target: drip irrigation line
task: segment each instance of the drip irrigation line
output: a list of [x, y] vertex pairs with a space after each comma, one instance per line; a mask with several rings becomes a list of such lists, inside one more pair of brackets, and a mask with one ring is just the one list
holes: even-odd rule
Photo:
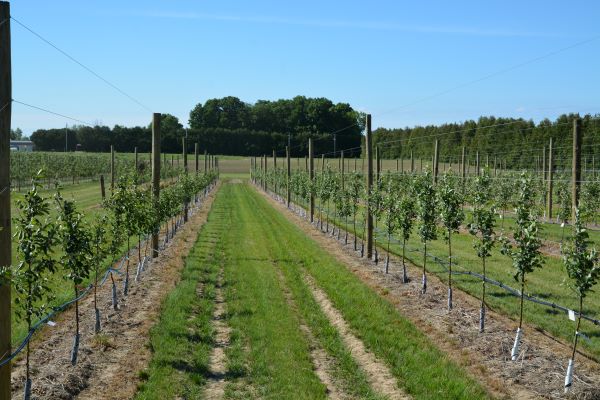
[[129, 94], [113, 83], [96, 72], [94, 70], [75, 58], [65, 51], [60, 48], [56, 45], [29, 27], [12, 16], [10, 18], [22, 27], [38, 38], [45, 43], [53, 48], [67, 58], [87, 71], [124, 96], [146, 110], [152, 113], [152, 109], [151, 109], [134, 97]]
[[[90, 283], [81, 293], [80, 295], [58, 306], [52, 307], [52, 311], [46, 315], [34, 324], [29, 331], [26, 336], [15, 350], [7, 358], [0, 358], [0, 367], [1, 367], [9, 363], [23, 350], [34, 334], [41, 326], [49, 321], [57, 313], [62, 311], [72, 304], [82, 299], [94, 288], [94, 284]], [[111, 272], [117, 273], [122, 276], [122, 272], [118, 271], [123, 267], [125, 261], [129, 259], [129, 253], [131, 250], [121, 258], [120, 266], [116, 268], [109, 267], [105, 273], [101, 283], [97, 286], [99, 287], [103, 286]], [[133, 247], [134, 249], [143, 245], [150, 239], [150, 235], [146, 235], [144, 240], [140, 244], [140, 246]], [[177, 226], [179, 226], [179, 222], [178, 220]], [[211, 190], [213, 188], [211, 184]], [[160, 254], [163, 251], [159, 251]]]
[[[507, 285], [483, 275], [472, 271], [467, 270], [459, 271], [453, 270], [452, 275], [467, 275], [476, 277], [486, 282], [501, 288], [517, 297], [521, 297], [521, 292]], [[578, 312], [561, 305], [543, 300], [531, 295], [524, 293], [523, 296], [525, 300], [568, 313], [573, 311], [576, 316], [580, 314]], [[448, 263], [447, 261], [431, 254], [425, 254], [444, 269], [441, 271], [448, 274], [449, 270], [445, 267]], [[594, 318], [587, 315], [581, 314], [581, 318], [586, 320], [600, 327], [600, 320]], [[374, 228], [375, 232], [386, 236], [385, 240], [387, 240], [387, 232], [383, 231], [379, 228]], [[424, 252], [420, 249], [406, 247], [409, 251], [422, 253]], [[332, 224], [337, 225], [338, 229], [342, 229], [346, 232], [351, 233], [339, 226], [334, 220], [329, 220]], [[392, 237], [391, 243], [397, 244], [401, 244], [396, 238]], [[459, 263], [454, 262], [452, 266], [461, 268]], [[359, 224], [358, 226], [363, 226]]]

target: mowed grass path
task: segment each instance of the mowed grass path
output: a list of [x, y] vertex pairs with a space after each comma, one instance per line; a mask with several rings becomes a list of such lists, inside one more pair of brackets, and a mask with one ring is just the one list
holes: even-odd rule
[[[388, 367], [401, 389], [416, 399], [480, 399], [489, 397], [485, 390], [442, 353], [389, 303], [378, 295], [274, 208], [248, 184], [225, 183], [217, 196], [207, 223], [201, 231], [194, 249], [187, 259], [181, 282], [165, 301], [159, 321], [151, 333], [153, 356], [150, 366], [142, 375], [144, 380], [137, 398], [146, 399], [202, 396], [203, 387], [211, 378], [209, 359], [215, 338], [211, 320], [214, 307], [214, 287], [218, 273], [222, 270], [227, 314], [225, 322], [231, 329], [231, 341], [226, 349], [227, 365], [225, 398], [319, 399], [327, 397], [326, 387], [314, 371], [310, 350], [315, 345], [324, 349], [334, 362], [330, 372], [341, 391], [351, 398], [382, 398], [369, 385], [363, 372], [313, 297], [304, 277], [309, 274], [344, 317], [352, 332], [378, 358]], [[312, 338], [303, 333], [301, 326], [309, 327]]]
[[[573, 309], [578, 309], [578, 297], [569, 286], [569, 280], [562, 259], [558, 256], [544, 255], [544, 266], [527, 275], [525, 292], [529, 295]], [[524, 308], [524, 320], [566, 342], [572, 342], [575, 328], [575, 323], [569, 319], [565, 312], [531, 302], [526, 302]], [[474, 236], [464, 232], [452, 235], [453, 271], [469, 271], [482, 273], [482, 264], [473, 247]], [[498, 242], [486, 262], [486, 276], [519, 290], [519, 283], [514, 280], [515, 271], [510, 258], [501, 254]], [[487, 284], [486, 304], [492, 309], [518, 321], [520, 311], [518, 298], [500, 287]], [[590, 340], [579, 341], [578, 347], [597, 359], [600, 359], [600, 328], [589, 321], [582, 320], [581, 330]], [[418, 235], [416, 222], [406, 246], [407, 261], [417, 267], [423, 267], [423, 246]], [[467, 275], [453, 275], [453, 285], [458, 288], [476, 297], [480, 297], [482, 290], [482, 281], [478, 278]], [[440, 228], [437, 240], [428, 242], [427, 252], [429, 256], [447, 262], [448, 258], [448, 245]], [[596, 290], [585, 298], [583, 314], [600, 320], [600, 291]], [[385, 269], [385, 250], [387, 242], [384, 225], [379, 221], [376, 237], [379, 250], [379, 267]], [[444, 282], [448, 281], [446, 269], [439, 263], [429, 258], [427, 262], [427, 270], [437, 276]], [[559, 225], [551, 224], [544, 224], [541, 233], [542, 237], [551, 237], [555, 239], [561, 234]], [[351, 216], [347, 224], [334, 216], [331, 208], [330, 230], [334, 219], [337, 225], [353, 233]], [[399, 257], [402, 255], [402, 246], [397, 236], [392, 239], [389, 251]], [[357, 215], [357, 237], [364, 238], [364, 215]], [[514, 222], [513, 218], [506, 218], [504, 232], [509, 236]], [[572, 227], [568, 226], [565, 230], [565, 240], [572, 234]], [[501, 220], [497, 220], [496, 233], [501, 234]], [[390, 267], [392, 272], [399, 272], [400, 265]], [[409, 278], [420, 279], [420, 274]], [[318, 206], [314, 216], [318, 219]], [[326, 213], [324, 209], [323, 214], [324, 221]], [[466, 223], [471, 220], [467, 216]], [[360, 250], [360, 238], [358, 244]]]

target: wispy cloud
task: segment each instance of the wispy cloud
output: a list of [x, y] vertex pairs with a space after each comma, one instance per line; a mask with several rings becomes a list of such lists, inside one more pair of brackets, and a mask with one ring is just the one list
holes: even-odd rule
[[152, 11], [139, 13], [138, 15], [149, 17], [171, 19], [184, 19], [248, 23], [290, 25], [319, 27], [395, 31], [435, 34], [449, 34], [479, 36], [512, 37], [556, 37], [561, 36], [554, 33], [536, 32], [530, 32], [513, 30], [489, 29], [465, 27], [445, 26], [414, 25], [372, 21], [359, 21], [295, 19], [267, 16], [255, 16], [225, 15], [189, 12]]

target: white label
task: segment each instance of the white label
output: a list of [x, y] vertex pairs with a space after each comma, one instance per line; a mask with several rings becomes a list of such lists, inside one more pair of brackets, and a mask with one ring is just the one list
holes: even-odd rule
[[568, 310], [568, 318], [573, 321], [577, 320], [576, 319], [575, 316], [575, 312], [572, 310]]
[[47, 325], [51, 326], [52, 327], [56, 326], [57, 324], [53, 321], [49, 320], [48, 322], [47, 320]]

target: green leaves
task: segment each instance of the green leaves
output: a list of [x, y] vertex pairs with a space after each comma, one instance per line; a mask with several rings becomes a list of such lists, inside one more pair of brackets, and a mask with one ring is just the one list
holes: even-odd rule
[[440, 219], [448, 232], [457, 232], [464, 219], [464, 214], [462, 208], [464, 200], [462, 193], [458, 186], [458, 179], [451, 171], [447, 171], [440, 179], [437, 189], [437, 196]]
[[541, 268], [544, 261], [540, 249], [542, 244], [539, 234], [539, 223], [537, 219], [537, 214], [535, 210], [535, 192], [533, 191], [531, 178], [523, 172], [519, 182], [519, 192], [516, 211], [516, 225], [513, 234], [515, 244], [514, 247], [508, 238], [502, 238], [503, 245], [501, 249], [502, 253], [511, 257], [513, 261], [513, 266], [515, 269], [514, 280], [524, 280], [526, 274], [533, 272], [537, 268]]
[[591, 248], [592, 243], [589, 239], [589, 235], [582, 222], [579, 208], [576, 212], [573, 230], [573, 235], [569, 244], [563, 248], [563, 261], [569, 278], [573, 281], [571, 286], [581, 298], [585, 298], [600, 277], [600, 265], [598, 265], [599, 256], [595, 248]]
[[55, 196], [59, 216], [58, 221], [58, 236], [63, 250], [63, 254], [60, 260], [63, 267], [66, 271], [65, 279], [72, 281], [75, 286], [80, 285], [90, 274], [92, 263], [92, 247], [91, 234], [84, 225], [82, 219], [82, 214], [77, 211], [74, 201], [67, 200], [63, 198], [59, 191]]
[[417, 204], [416, 211], [418, 219], [418, 233], [423, 243], [437, 238], [436, 221], [436, 199], [434, 186], [433, 186], [431, 173], [428, 169], [423, 175], [419, 176], [415, 179], [415, 189], [417, 200]]
[[492, 195], [491, 178], [487, 169], [483, 169], [482, 174], [475, 179], [473, 189], [473, 208], [472, 219], [468, 227], [470, 234], [476, 237], [473, 244], [479, 258], [488, 258], [491, 254], [491, 250], [495, 243], [495, 234], [494, 230], [496, 221], [495, 219], [496, 215], [492, 200]]
[[[49, 219], [49, 205], [48, 200], [40, 195], [38, 191], [42, 175], [40, 171], [33, 180], [32, 188], [26, 193], [24, 199], [17, 202], [18, 215], [15, 219], [15, 236], [18, 240], [17, 257], [19, 261], [12, 271], [12, 283], [15, 293], [16, 314], [19, 318], [27, 320], [30, 328], [33, 318], [42, 315], [52, 297], [47, 283], [49, 274], [55, 271], [56, 265], [52, 255], [52, 250], [56, 242], [56, 225]], [[1, 274], [5, 278], [9, 273], [5, 267]]]

